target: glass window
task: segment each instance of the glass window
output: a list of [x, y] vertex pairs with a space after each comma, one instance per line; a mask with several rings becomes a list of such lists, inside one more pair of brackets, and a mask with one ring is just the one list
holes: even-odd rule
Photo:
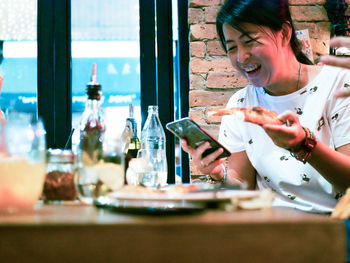
[[[129, 104], [132, 103], [134, 107], [134, 116], [140, 126], [141, 122], [140, 101], [140, 71], [139, 38], [139, 0], [116, 0], [112, 1], [106, 0], [72, 0], [71, 4], [72, 48], [72, 127], [77, 131], [81, 115], [84, 109], [86, 96], [85, 95], [87, 81], [89, 83], [93, 63], [97, 64], [97, 80], [102, 86], [102, 105], [105, 115], [106, 125], [117, 132], [121, 132], [124, 128], [126, 119], [129, 113]], [[72, 140], [72, 147], [75, 148], [79, 140], [79, 134], [75, 131]], [[140, 132], [140, 127], [138, 127], [138, 132]]]
[[5, 114], [7, 110], [13, 110], [37, 113], [37, 0], [1, 0], [0, 5], [0, 75], [4, 78], [0, 96], [0, 105]]

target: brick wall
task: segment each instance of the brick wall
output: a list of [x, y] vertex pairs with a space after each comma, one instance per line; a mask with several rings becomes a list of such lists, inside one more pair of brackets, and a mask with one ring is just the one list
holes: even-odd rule
[[[245, 86], [248, 82], [233, 69], [224, 51], [221, 46], [216, 32], [215, 23], [216, 15], [224, 0], [189, 0], [190, 49], [190, 117], [196, 121], [204, 128], [217, 137], [220, 123], [220, 118], [211, 118], [207, 115], [213, 108], [222, 107], [226, 104], [228, 100], [235, 91]], [[327, 13], [323, 6], [326, 0], [289, 0], [290, 9], [296, 30], [309, 29], [309, 35], [313, 52], [314, 62], [317, 63], [320, 55], [328, 53], [329, 32], [330, 24], [328, 20]], [[200, 174], [191, 166], [191, 171], [192, 175]], [[346, 1], [350, 7], [350, 0]], [[347, 14], [350, 15], [349, 8]]]

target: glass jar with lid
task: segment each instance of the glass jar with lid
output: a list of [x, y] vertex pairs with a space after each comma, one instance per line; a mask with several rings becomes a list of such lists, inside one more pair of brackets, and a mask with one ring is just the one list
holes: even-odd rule
[[75, 173], [76, 167], [76, 157], [73, 152], [69, 150], [55, 149], [49, 149], [47, 153], [47, 168], [45, 181], [44, 185], [43, 196], [44, 201], [52, 201], [75, 200], [77, 195], [74, 180]]

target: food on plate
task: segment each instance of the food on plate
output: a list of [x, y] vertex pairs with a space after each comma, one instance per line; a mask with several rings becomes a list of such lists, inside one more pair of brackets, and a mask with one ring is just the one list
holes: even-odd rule
[[237, 107], [232, 107], [234, 108], [218, 109], [214, 109], [212, 115], [215, 116], [233, 115], [237, 118], [242, 120], [246, 122], [249, 122], [260, 125], [269, 124], [278, 125], [282, 125], [283, 123], [282, 121], [278, 119], [278, 114], [275, 112], [267, 109], [263, 107], [251, 107], [247, 108]]
[[138, 185], [139, 186], [127, 185], [123, 186], [118, 192], [129, 193], [150, 194], [154, 194], [175, 193], [186, 193], [198, 191], [201, 188], [203, 188], [203, 186], [198, 184], [199, 185], [169, 185], [164, 187], [158, 188], [151, 188]]

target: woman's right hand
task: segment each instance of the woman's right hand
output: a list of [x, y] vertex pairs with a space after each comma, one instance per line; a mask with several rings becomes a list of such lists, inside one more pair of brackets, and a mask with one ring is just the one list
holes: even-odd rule
[[222, 168], [221, 164], [225, 162], [225, 158], [220, 159], [216, 160], [217, 157], [224, 151], [223, 148], [220, 148], [214, 152], [202, 158], [202, 155], [205, 150], [210, 146], [210, 142], [205, 142], [195, 149], [189, 146], [186, 140], [182, 138], [181, 143], [181, 145], [184, 151], [188, 153], [192, 156], [192, 161], [197, 170], [198, 170], [203, 174], [208, 174], [215, 180], [221, 180], [223, 175], [222, 172]]

